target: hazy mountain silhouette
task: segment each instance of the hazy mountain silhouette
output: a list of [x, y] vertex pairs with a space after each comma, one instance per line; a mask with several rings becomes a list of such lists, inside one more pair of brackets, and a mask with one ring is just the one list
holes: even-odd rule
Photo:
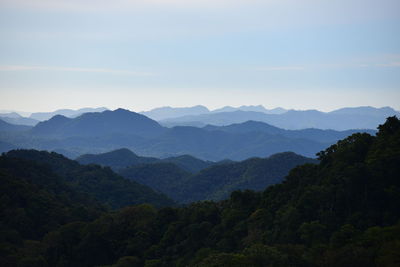
[[[309, 157], [314, 157], [316, 153], [344, 137], [359, 130], [341, 132], [329, 130], [310, 129], [291, 131], [280, 129], [276, 127], [258, 122], [248, 122], [224, 127], [208, 126], [203, 128], [189, 127], [181, 127], [166, 128], [143, 115], [123, 109], [112, 111], [106, 111], [99, 113], [86, 113], [76, 118], [69, 118], [59, 115], [55, 116], [49, 120], [40, 123], [24, 134], [0, 134], [0, 140], [22, 148], [33, 148], [42, 150], [57, 151], [71, 157], [84, 154], [95, 154], [107, 152], [121, 148], [127, 148], [141, 155], [148, 157], [165, 158], [186, 155], [191, 155], [202, 160], [218, 161], [226, 159], [241, 160], [252, 157], [265, 157], [279, 152], [290, 151]], [[229, 113], [217, 113], [212, 115], [243, 113], [250, 113], [243, 111], [237, 111]], [[263, 113], [251, 112], [256, 114], [269, 115]]]
[[152, 119], [157, 120], [163, 120], [163, 119], [179, 117], [189, 115], [196, 115], [209, 113], [209, 111], [205, 106], [197, 105], [198, 106], [188, 107], [177, 108], [169, 107], [162, 107], [153, 109], [149, 111], [145, 111], [141, 112], [140, 113]]
[[[182, 117], [185, 116], [192, 116], [204, 114], [217, 113], [223, 112], [246, 111], [250, 111], [261, 112], [269, 114], [280, 114], [286, 112], [287, 110], [280, 108], [276, 108], [268, 110], [264, 106], [260, 105], [254, 106], [246, 106], [234, 107], [228, 106], [210, 111], [209, 109], [201, 105], [190, 107], [162, 107], [153, 109], [149, 111], [144, 111], [140, 113], [158, 121], [162, 120]], [[191, 124], [190, 126], [203, 126], [206, 124], [201, 124], [195, 125]], [[184, 124], [180, 126], [185, 126]]]
[[32, 128], [32, 127], [24, 125], [17, 125], [9, 123], [3, 120], [3, 118], [0, 118], [0, 132], [16, 132], [27, 131]]
[[107, 110], [99, 113], [85, 113], [76, 118], [68, 118], [61, 115], [57, 115], [47, 121], [42, 122], [33, 128], [31, 132], [36, 135], [45, 136], [68, 137], [66, 136], [101, 136], [118, 133], [127, 134], [132, 134], [140, 136], [156, 136], [163, 132], [164, 128], [160, 126], [157, 122], [150, 119], [143, 115], [123, 109], [116, 109], [118, 110], [111, 111]]
[[16, 149], [16, 148], [17, 147], [12, 144], [5, 142], [0, 141], [0, 153], [2, 153], [7, 152], [11, 150]]
[[57, 110], [53, 112], [36, 112], [31, 114], [29, 118], [34, 119], [39, 121], [43, 121], [48, 120], [53, 117], [57, 115], [64, 115], [62, 116], [73, 118], [85, 113], [94, 112], [102, 112], [108, 109], [104, 107], [99, 107], [101, 108], [82, 108], [77, 110], [67, 109], [63, 109]]
[[39, 121], [34, 119], [24, 117], [19, 114], [15, 112], [12, 112], [8, 113], [1, 113], [0, 115], [0, 119], [9, 123], [17, 125], [23, 125], [32, 126], [36, 125]]
[[308, 110], [302, 111], [292, 110], [279, 114], [267, 114], [263, 112], [247, 111], [240, 110], [236, 111], [228, 112], [211, 113], [193, 116], [185, 116], [177, 118], [161, 120], [160, 124], [170, 127], [182, 125], [203, 125], [208, 124], [221, 126], [236, 123], [240, 123], [251, 120], [265, 122], [280, 128], [295, 130], [309, 128], [341, 130], [356, 129], [374, 129], [376, 125], [384, 122], [387, 117], [397, 115], [399, 117], [400, 113], [389, 107], [380, 108], [366, 107], [360, 107], [356, 108], [346, 108], [337, 110], [330, 112], [323, 112], [315, 110]]
[[[208, 125], [202, 128], [211, 131], [223, 131], [235, 134], [240, 134], [252, 132], [261, 132], [274, 135], [281, 135], [289, 138], [298, 139], [307, 139], [316, 141], [321, 142], [333, 142], [337, 140], [342, 139], [357, 132], [360, 132], [360, 130], [350, 130], [342, 131], [328, 130], [324, 130], [312, 128], [300, 130], [287, 130], [272, 126], [266, 123], [255, 121], [249, 121], [237, 124], [233, 124], [226, 126], [218, 126]], [[376, 130], [366, 129], [361, 132], [366, 132], [370, 134], [375, 134]]]
[[[277, 108], [271, 109], [267, 109], [263, 106], [262, 105], [252, 106], [248, 106], [242, 105], [244, 106], [236, 107], [226, 106], [222, 108], [213, 110], [212, 109], [211, 113], [230, 112], [239, 111], [249, 111], [260, 112], [268, 114], [279, 114], [287, 112], [287, 110], [279, 107]], [[188, 115], [190, 114], [185, 114]]]

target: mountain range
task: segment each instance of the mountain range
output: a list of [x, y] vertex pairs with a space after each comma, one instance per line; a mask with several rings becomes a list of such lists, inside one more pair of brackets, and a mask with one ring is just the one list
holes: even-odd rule
[[[55, 116], [49, 120], [39, 123], [32, 128], [21, 128], [19, 132], [0, 131], [0, 141], [7, 143], [16, 147], [55, 151], [73, 158], [83, 154], [92, 153], [102, 153], [121, 148], [128, 148], [143, 156], [162, 158], [190, 155], [203, 160], [218, 161], [226, 159], [237, 160], [242, 160], [252, 157], [264, 157], [281, 152], [290, 151], [308, 157], [314, 157], [316, 153], [344, 137], [356, 132], [365, 131], [373, 134], [375, 130], [354, 130], [340, 131], [313, 129], [297, 130], [284, 130], [265, 123], [250, 121], [229, 126], [207, 126], [203, 128], [178, 126], [171, 128], [163, 127], [157, 122], [143, 115], [123, 109], [119, 109], [112, 111], [107, 110], [97, 113], [86, 113], [74, 118], [70, 118], [60, 115]], [[2, 123], [6, 126], [5, 130], [10, 125]]]
[[158, 121], [161, 120], [181, 117], [184, 116], [188, 116], [206, 114], [218, 113], [223, 112], [246, 111], [262, 112], [268, 114], [280, 114], [286, 112], [287, 110], [279, 107], [272, 109], [266, 109], [263, 105], [251, 106], [245, 106], [245, 105], [238, 107], [226, 106], [218, 109], [210, 110], [206, 107], [201, 105], [190, 107], [162, 107], [153, 109], [149, 111], [144, 111], [140, 113], [150, 118]]
[[258, 191], [262, 190], [270, 185], [281, 182], [291, 169], [298, 165], [309, 163], [317, 163], [317, 160], [304, 157], [291, 152], [286, 152], [273, 155], [267, 158], [253, 158], [238, 162], [215, 162], [203, 161], [187, 155], [171, 158], [162, 159], [143, 157], [138, 156], [128, 149], [120, 149], [115, 151], [94, 155], [84, 155], [77, 158], [77, 161], [82, 164], [97, 164], [110, 167], [122, 176], [138, 183], [146, 185], [157, 191], [161, 192], [176, 201], [182, 203], [188, 203], [201, 200], [220, 200], [228, 197], [230, 193], [236, 190], [252, 189]]
[[[234, 107], [226, 106], [218, 109], [210, 110], [204, 106], [198, 105], [191, 107], [163, 107], [141, 112], [140, 114], [157, 121], [162, 125], [167, 127], [182, 126], [186, 126], [203, 127], [207, 125], [224, 126], [235, 123], [240, 123], [251, 120], [264, 122], [285, 129], [294, 130], [310, 128], [340, 130], [359, 129], [374, 129], [377, 124], [382, 123], [388, 116], [399, 116], [399, 112], [389, 107], [377, 108], [365, 106], [363, 107], [341, 108], [330, 112], [323, 112], [316, 110], [288, 110], [280, 107], [271, 109], [266, 109], [263, 105]], [[27, 117], [20, 116], [21, 112], [10, 112], [0, 114], [0, 119], [13, 124], [32, 126], [36, 125], [40, 121], [48, 120], [57, 115], [61, 115], [68, 118], [75, 118], [85, 113], [104, 112], [106, 108], [103, 107], [99, 108], [84, 108], [76, 110], [66, 109], [62, 109], [51, 112], [38, 112], [32, 113]]]
[[183, 155], [175, 157], [171, 157], [163, 159], [152, 157], [142, 157], [137, 155], [128, 149], [123, 148], [116, 150], [99, 154], [87, 154], [79, 156], [76, 160], [82, 164], [98, 164], [98, 165], [111, 167], [112, 169], [118, 171], [124, 168], [151, 163], [169, 163], [177, 165], [180, 168], [188, 172], [194, 173], [211, 166], [217, 163], [214, 162], [201, 160], [189, 155]]
[[351, 129], [374, 129], [376, 125], [384, 122], [387, 117], [392, 116], [399, 116], [400, 112], [388, 107], [379, 108], [367, 107], [358, 107], [354, 108], [345, 108], [336, 110], [329, 112], [323, 112], [316, 110], [306, 110], [302, 111], [296, 110], [290, 110], [279, 113], [272, 113], [241, 109], [224, 109], [219, 112], [210, 112], [205, 114], [189, 115], [173, 118], [164, 119], [159, 121], [162, 125], [169, 127], [183, 125], [201, 127], [209, 124], [219, 126], [224, 126], [235, 123], [240, 123], [251, 120], [263, 122], [285, 129], [296, 130], [309, 128], [328, 129], [341, 131]]
[[42, 177], [53, 176], [54, 181], [46, 181], [46, 184], [56, 183], [60, 183], [74, 191], [87, 195], [99, 203], [113, 209], [117, 209], [129, 205], [145, 203], [150, 203], [158, 207], [175, 205], [173, 201], [162, 194], [156, 192], [150, 188], [134, 181], [125, 179], [111, 170], [110, 168], [106, 168], [96, 165], [85, 166], [54, 152], [50, 153], [45, 151], [27, 150], [12, 150], [2, 156], [0, 160], [7, 161], [11, 159], [17, 159], [25, 161], [29, 164], [33, 163], [39, 165], [35, 171], [12, 169], [10, 174], [23, 173], [19, 175], [25, 179], [29, 179], [30, 175], [39, 177], [31, 181], [34, 185], [42, 182]]
[[82, 108], [77, 110], [67, 109], [61, 109], [51, 112], [37, 112], [29, 114], [29, 116], [23, 116], [20, 114], [26, 115], [26, 112], [12, 112], [0, 113], [0, 119], [6, 122], [13, 124], [19, 125], [34, 126], [41, 121], [49, 120], [51, 118], [57, 115], [60, 115], [71, 118], [76, 117], [82, 114], [90, 112], [101, 112], [107, 110], [106, 108], [103, 107], [99, 108]]
[[[0, 266], [187, 266], [191, 267], [244, 266], [254, 267], [265, 266], [356, 266], [371, 267], [398, 266], [400, 246], [400, 179], [400, 120], [390, 116], [374, 136], [364, 133], [356, 133], [339, 141], [318, 154], [318, 163], [301, 165], [293, 168], [282, 182], [268, 186], [262, 193], [249, 190], [231, 192], [229, 198], [219, 201], [202, 201], [179, 206], [156, 208], [148, 204], [138, 204], [147, 201], [154, 203], [152, 196], [161, 196], [145, 186], [129, 181], [114, 173], [110, 168], [93, 165], [84, 166], [55, 153], [26, 150], [12, 151], [0, 156], [0, 223], [1, 241]], [[302, 159], [292, 153], [285, 153], [262, 159], [250, 159], [242, 162], [212, 166], [199, 172], [202, 176], [192, 180], [197, 190], [189, 195], [195, 197], [213, 187], [218, 193], [219, 183], [232, 179], [232, 185], [249, 181], [276, 181], [271, 177], [276, 177], [292, 159]], [[133, 166], [133, 178], [142, 179], [149, 170], [156, 169], [174, 171], [171, 163], [159, 162]], [[146, 181], [165, 189], [171, 181], [157, 175]]]

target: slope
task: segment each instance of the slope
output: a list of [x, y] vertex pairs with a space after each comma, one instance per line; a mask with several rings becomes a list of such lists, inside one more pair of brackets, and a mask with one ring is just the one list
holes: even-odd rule
[[150, 203], [156, 206], [162, 206], [173, 205], [173, 202], [165, 196], [157, 193], [148, 187], [126, 179], [116, 174], [109, 168], [105, 168], [95, 165], [84, 166], [75, 161], [70, 160], [57, 153], [51, 153], [43, 151], [29, 150], [14, 150], [5, 154], [6, 157], [13, 158], [20, 158], [35, 161], [48, 165], [54, 173], [60, 176], [76, 191], [90, 195], [98, 201], [115, 209], [130, 205], [144, 203]]

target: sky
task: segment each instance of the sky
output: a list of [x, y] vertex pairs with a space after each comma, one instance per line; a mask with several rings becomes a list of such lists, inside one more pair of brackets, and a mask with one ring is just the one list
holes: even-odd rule
[[348, 106], [390, 106], [400, 111], [400, 0], [133, 0], [0, 0], [0, 110], [50, 111], [62, 108], [105, 107], [112, 109], [120, 107], [140, 111], [162, 106], [190, 106], [201, 104], [211, 108], [226, 106], [255, 105], [261, 104], [268, 108], [280, 107], [298, 109], [316, 109], [327, 111]]

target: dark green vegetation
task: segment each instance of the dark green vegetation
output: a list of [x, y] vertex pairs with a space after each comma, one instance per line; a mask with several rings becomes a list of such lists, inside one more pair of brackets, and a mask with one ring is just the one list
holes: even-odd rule
[[[106, 111], [98, 113], [86, 113], [74, 118], [69, 118], [59, 115], [38, 124], [30, 130], [10, 133], [2, 131], [0, 126], [0, 141], [22, 148], [56, 151], [74, 159], [82, 154], [95, 153], [102, 153], [122, 148], [127, 148], [139, 154], [150, 157], [165, 158], [183, 155], [191, 155], [202, 160], [217, 161], [226, 159], [237, 160], [242, 160], [252, 157], [265, 157], [281, 152], [290, 151], [305, 156], [312, 157], [319, 151], [347, 136], [364, 130], [339, 131], [311, 129], [295, 131], [283, 130], [264, 123], [249, 122], [226, 127], [207, 127], [203, 128], [189, 127], [182, 127], [167, 128], [140, 114], [121, 109], [113, 111]], [[230, 116], [236, 117], [231, 111]], [[375, 131], [367, 130], [370, 134]]]
[[161, 159], [150, 157], [142, 157], [137, 155], [128, 149], [119, 149], [114, 151], [98, 154], [86, 154], [81, 156], [76, 159], [79, 163], [84, 164], [97, 164], [102, 166], [106, 166], [110, 167], [114, 170], [118, 170], [123, 168], [130, 167], [142, 164], [161, 162], [172, 163], [176, 165], [184, 170], [192, 173], [197, 172], [216, 163], [213, 162], [200, 160], [189, 155], [184, 155], [180, 156]]
[[111, 167], [113, 170], [117, 170], [131, 166], [148, 163], [151, 163], [159, 161], [159, 159], [150, 157], [141, 157], [137, 155], [128, 149], [121, 148], [123, 149], [114, 150], [109, 152], [98, 154], [86, 154], [79, 157], [75, 160], [82, 164], [94, 164]]
[[[306, 266], [353, 266], [372, 267], [400, 266], [400, 121], [392, 116], [380, 127], [376, 137], [368, 134], [355, 134], [319, 153], [320, 164], [307, 164], [294, 168], [283, 183], [271, 186], [261, 193], [235, 191], [227, 200], [219, 202], [197, 202], [181, 208], [164, 208], [157, 210], [148, 205], [142, 205], [127, 207], [115, 212], [107, 213], [90, 222], [85, 221], [68, 223], [46, 234], [42, 239], [32, 240], [19, 232], [18, 228], [13, 230], [6, 227], [4, 211], [16, 201], [2, 202], [2, 230], [0, 250], [2, 266], [122, 266]], [[32, 222], [27, 220], [22, 224], [27, 228], [32, 228]], [[42, 205], [34, 205], [38, 210], [32, 214], [41, 213]]]
[[13, 150], [1, 157], [23, 159], [40, 163], [46, 166], [51, 170], [53, 174], [59, 176], [61, 180], [74, 190], [88, 195], [95, 199], [99, 202], [111, 208], [116, 209], [129, 205], [144, 203], [149, 203], [158, 206], [162, 206], [173, 205], [173, 202], [163, 195], [155, 192], [148, 187], [126, 179], [113, 172], [110, 168], [93, 165], [84, 166], [75, 161], [70, 160], [59, 154], [33, 150]]
[[125, 177], [146, 185], [156, 190], [164, 193], [175, 200], [182, 203], [188, 203], [201, 200], [220, 200], [228, 197], [233, 190], [250, 189], [258, 191], [262, 190], [268, 186], [282, 181], [293, 167], [307, 163], [315, 163], [318, 161], [301, 156], [288, 152], [274, 155], [268, 158], [252, 158], [241, 162], [221, 163], [202, 170], [198, 173], [192, 174], [185, 171], [174, 164], [162, 162], [161, 163], [145, 164], [130, 167], [120, 170], [119, 173]]

